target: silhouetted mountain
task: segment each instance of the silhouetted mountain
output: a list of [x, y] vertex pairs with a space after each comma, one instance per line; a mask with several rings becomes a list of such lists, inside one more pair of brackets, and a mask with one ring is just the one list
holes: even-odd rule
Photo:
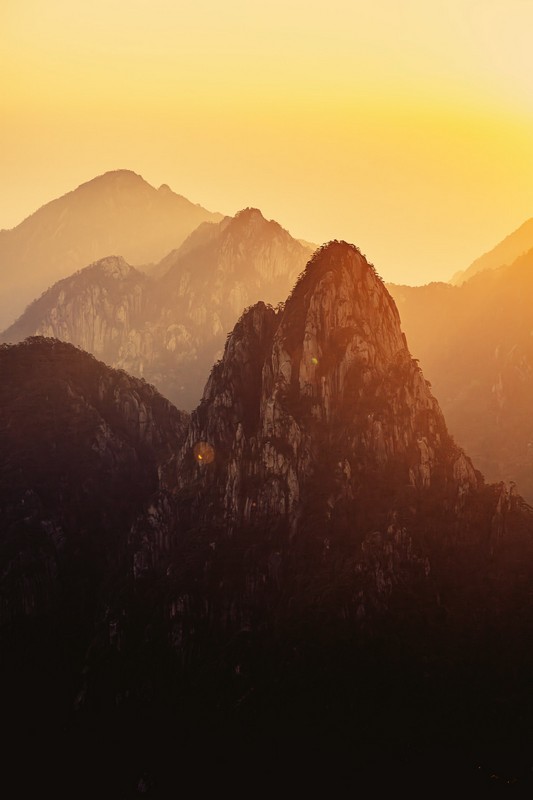
[[177, 247], [202, 222], [220, 219], [221, 215], [212, 213], [176, 194], [164, 185], [157, 190], [132, 171], [118, 170], [100, 176], [42, 207], [13, 229], [0, 231], [0, 261], [1, 283], [0, 326], [4, 327], [19, 315], [29, 302], [49, 286], [77, 269], [113, 253], [121, 255], [130, 263], [138, 265], [159, 260], [173, 248]]
[[110, 364], [147, 379], [180, 408], [192, 408], [199, 400], [206, 377], [214, 361], [221, 355], [227, 331], [232, 328], [245, 306], [262, 299], [273, 304], [284, 298], [311, 253], [275, 222], [265, 220], [258, 210], [247, 209], [218, 223], [204, 223], [188, 237], [181, 247], [167, 255], [150, 277], [130, 267], [120, 257], [109, 257], [59, 282], [31, 305], [15, 324], [1, 335], [4, 340], [15, 342], [32, 335], [52, 336], [78, 345]]
[[459, 443], [468, 451], [477, 466], [490, 481], [515, 481], [520, 492], [533, 503], [533, 426], [531, 420], [533, 401], [533, 310], [530, 299], [533, 292], [533, 249], [507, 267], [483, 271], [458, 288], [443, 284], [433, 284], [423, 287], [389, 286], [390, 290], [397, 303], [412, 352], [419, 357], [425, 374], [430, 380], [445, 414], [448, 425]]
[[[8, 670], [3, 680], [27, 747], [47, 729], [51, 754], [60, 746], [69, 786], [121, 797], [140, 792], [166, 797], [188, 778], [239, 781], [247, 773], [286, 780], [286, 772], [309, 784], [322, 769], [330, 787], [342, 776], [350, 789], [383, 783], [424, 788], [437, 784], [485, 789], [494, 779], [524, 781], [530, 777], [531, 710], [529, 688], [532, 652], [525, 645], [532, 620], [531, 597], [533, 523], [530, 509], [506, 486], [487, 486], [449, 434], [439, 407], [419, 367], [410, 356], [394, 302], [372, 267], [354, 246], [334, 241], [314, 254], [283, 307], [275, 309], [260, 302], [244, 312], [227, 341], [222, 359], [213, 368], [202, 400], [180, 438], [166, 464], [159, 463], [157, 491], [147, 500], [153, 481], [139, 486], [136, 457], [132, 456], [130, 489], [116, 493], [126, 506], [111, 535], [106, 515], [98, 522], [113, 495], [114, 470], [98, 477], [110, 487], [102, 502], [99, 482], [81, 481], [103, 535], [95, 531], [95, 555], [82, 548], [84, 568], [68, 551], [61, 565], [65, 586], [75, 585], [69, 606], [18, 608], [19, 580], [4, 583], [4, 608], [16, 610], [16, 622], [3, 631]], [[38, 417], [39, 436], [25, 429], [31, 414], [10, 405], [19, 380], [15, 371], [6, 399], [7, 476], [23, 452], [30, 464], [50, 450], [47, 431], [64, 431], [61, 448], [74, 444], [84, 397], [102, 397], [102, 370], [111, 415], [123, 380], [139, 394], [144, 384], [112, 372], [70, 347], [54, 344], [89, 371], [88, 385], [67, 381], [76, 403], [47, 401], [51, 388], [38, 392], [37, 408], [58, 410], [58, 418]], [[31, 564], [46, 534], [48, 517], [38, 506], [32, 518], [16, 503], [1, 564]], [[25, 703], [26, 682], [34, 681], [36, 700]], [[35, 543], [26, 535], [28, 515], [37, 530]], [[76, 630], [72, 652], [64, 643], [69, 627]], [[79, 486], [76, 465], [66, 485]], [[32, 344], [0, 351], [17, 355]], [[81, 439], [98, 449], [98, 436]], [[123, 536], [125, 518], [132, 521], [129, 535]], [[171, 436], [159, 438], [162, 453]], [[38, 485], [38, 475], [20, 484]]]
[[[130, 569], [127, 545], [131, 524], [158, 484], [158, 467], [178, 445], [188, 419], [149, 385], [108, 367], [66, 343], [36, 337], [16, 346], [0, 346], [0, 632], [2, 703], [4, 723], [9, 726], [13, 743], [25, 738], [36, 773], [45, 768], [36, 759], [47, 750], [47, 742], [59, 736], [73, 708], [85, 659], [101, 623], [109, 624], [108, 592], [121, 590]], [[58, 785], [69, 766], [54, 766], [54, 785]], [[24, 784], [24, 774], [18, 773], [17, 786]]]
[[519, 257], [533, 248], [533, 218], [528, 220], [515, 231], [498, 244], [494, 248], [477, 259], [465, 270], [461, 270], [454, 274], [451, 279], [452, 284], [460, 285], [468, 280], [476, 274], [483, 271], [495, 269], [505, 265], [510, 265]]

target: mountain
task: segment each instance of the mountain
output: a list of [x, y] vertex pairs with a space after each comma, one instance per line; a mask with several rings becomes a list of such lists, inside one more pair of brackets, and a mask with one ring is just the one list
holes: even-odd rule
[[474, 261], [467, 269], [459, 271], [453, 275], [450, 282], [455, 285], [461, 285], [480, 271], [496, 269], [501, 266], [512, 264], [517, 258], [533, 248], [533, 219], [532, 217], [492, 249]]
[[146, 383], [104, 365], [71, 345], [56, 340], [34, 337], [18, 345], [0, 347], [0, 363], [3, 377], [0, 393], [1, 490], [2, 542], [4, 552], [22, 542], [25, 548], [3, 566], [2, 585], [9, 588], [10, 606], [1, 605], [1, 623], [19, 615], [32, 616], [57, 603], [62, 563], [74, 558], [83, 574], [83, 557], [114, 549], [117, 558], [120, 550], [120, 534], [127, 534], [136, 513], [158, 485], [158, 468], [175, 449], [189, 419]]
[[20, 318], [0, 336], [5, 341], [16, 342], [33, 335], [51, 336], [74, 343], [110, 364], [147, 379], [180, 408], [192, 408], [199, 400], [206, 377], [214, 361], [221, 355], [227, 331], [232, 328], [244, 307], [261, 299], [274, 304], [284, 298], [311, 254], [276, 222], [266, 220], [257, 209], [245, 209], [232, 218], [225, 218], [219, 223], [203, 223], [148, 276], [130, 266], [119, 256], [106, 258], [57, 283], [30, 306]]
[[[36, 337], [16, 346], [0, 346], [0, 518], [0, 630], [2, 691], [1, 696], [5, 724], [9, 727], [13, 742], [24, 738], [41, 781], [56, 759], [50, 757], [39, 766], [39, 760], [53, 739], [65, 755], [70, 743], [67, 736], [62, 742], [62, 729], [70, 717], [87, 653], [103, 620], [109, 623], [107, 601], [111, 587], [120, 592], [128, 570], [127, 545], [131, 525], [157, 487], [159, 467], [177, 447], [188, 419], [146, 383], [106, 366], [64, 342]], [[53, 766], [53, 783], [58, 788], [70, 767], [66, 764]], [[16, 771], [16, 786], [24, 784], [24, 772]], [[10, 764], [18, 765], [20, 753], [16, 749]], [[80, 755], [73, 748], [73, 762]]]
[[529, 300], [533, 289], [533, 249], [508, 266], [481, 272], [459, 287], [433, 283], [424, 287], [388, 286], [397, 303], [412, 352], [417, 356], [438, 397], [450, 429], [457, 440], [471, 455], [476, 465], [490, 481], [514, 481], [529, 502], [533, 502], [533, 432], [530, 415], [533, 399], [533, 314]]
[[[526, 682], [502, 677], [525, 655], [521, 644], [532, 612], [527, 596], [531, 576], [533, 519], [525, 503], [506, 486], [486, 486], [468, 458], [448, 434], [442, 413], [419, 367], [410, 356], [394, 302], [371, 266], [352, 245], [335, 241], [316, 252], [284, 306], [276, 311], [260, 302], [242, 316], [228, 340], [222, 360], [213, 369], [182, 446], [168, 464], [148, 513], [135, 522], [132, 540], [135, 577], [140, 584], [157, 571], [167, 576], [161, 612], [176, 660], [176, 708], [183, 710], [185, 729], [202, 740], [202, 725], [215, 731], [216, 748], [224, 739], [261, 750], [276, 740], [280, 752], [319, 758], [321, 764], [341, 763], [362, 781], [379, 782], [383, 760], [393, 764], [394, 775], [426, 785], [428, 780], [486, 784], [488, 764], [507, 764], [514, 747], [525, 757], [506, 715], [526, 700]], [[89, 685], [99, 681], [89, 667]]]
[[0, 231], [0, 265], [1, 283], [0, 326], [4, 327], [20, 314], [27, 303], [53, 283], [86, 265], [115, 252], [132, 264], [139, 265], [159, 260], [173, 248], [177, 247], [201, 222], [221, 220], [221, 215], [212, 213], [176, 194], [165, 184], [157, 190], [135, 173], [127, 170], [118, 170], [101, 175], [43, 206], [13, 229]]
[[[170, 797], [188, 780], [249, 789], [260, 776], [262, 785], [340, 783], [352, 790], [366, 786], [466, 787], [483, 791], [495, 781], [525, 783], [530, 779], [530, 649], [533, 513], [509, 486], [488, 486], [448, 433], [443, 415], [416, 361], [411, 358], [393, 299], [371, 265], [352, 244], [332, 242], [315, 252], [284, 305], [255, 304], [240, 317], [188, 423], [146, 384], [108, 369], [68, 345], [38, 340], [0, 350], [13, 361], [5, 365], [3, 474], [20, 483], [6, 489], [10, 537], [0, 549], [3, 609], [13, 615], [2, 629], [4, 721], [17, 747], [24, 734], [25, 757], [44, 754], [44, 768], [32, 770], [38, 782], [117, 797], [139, 793]], [[136, 411], [140, 399], [158, 425], [145, 486], [139, 473], [137, 421], [129, 444], [131, 479], [123, 481], [119, 447], [113, 460], [99, 459], [98, 416], [79, 414], [88, 404], [122, 437], [129, 429], [116, 407]], [[34, 387], [14, 369], [20, 354], [36, 352], [32, 365], [44, 362], [42, 349], [58, 348], [61, 356], [54, 380]], [[57, 516], [69, 527], [73, 551], [42, 542]], [[17, 602], [28, 587], [56, 585], [55, 600], [28, 606]], [[50, 501], [30, 514], [22, 507], [22, 486]], [[60, 480], [55, 479], [54, 444], [74, 467]], [[42, 491], [43, 471], [19, 470], [51, 460], [49, 494]], [[58, 548], [57, 581], [30, 577], [53, 574], [44, 555]], [[70, 487], [77, 488], [83, 504], [70, 503]], [[84, 368], [73, 372], [65, 367], [71, 361]], [[123, 516], [112, 516], [116, 500]]]

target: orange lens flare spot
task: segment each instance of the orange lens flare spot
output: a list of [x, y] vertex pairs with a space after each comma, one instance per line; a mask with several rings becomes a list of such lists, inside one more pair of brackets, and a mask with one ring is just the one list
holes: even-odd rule
[[213, 447], [207, 442], [200, 441], [195, 444], [193, 451], [195, 459], [198, 463], [207, 464], [214, 462], [214, 456], [215, 456]]
[[318, 360], [317, 358], [313, 356], [311, 359], [311, 363], [316, 366], [317, 364], [318, 366]]

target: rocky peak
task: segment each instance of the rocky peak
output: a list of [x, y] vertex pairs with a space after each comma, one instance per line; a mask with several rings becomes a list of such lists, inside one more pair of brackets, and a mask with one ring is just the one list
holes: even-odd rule
[[349, 399], [350, 383], [357, 378], [368, 382], [373, 371], [384, 369], [388, 363], [408, 357], [406, 341], [401, 331], [399, 317], [395, 304], [373, 268], [353, 245], [335, 241], [319, 249], [306, 267], [287, 302], [283, 319], [274, 343], [273, 381], [295, 384], [302, 395], [319, 400], [327, 416], [331, 415], [331, 404], [338, 405]]
[[260, 224], [263, 222], [267, 222], [261, 211], [257, 208], [252, 207], [248, 207], [243, 209], [236, 213], [234, 219], [242, 224]]
[[232, 219], [228, 228], [228, 234], [242, 236], [245, 231], [249, 237], [256, 237], [261, 234], [265, 236], [281, 236], [290, 238], [288, 232], [278, 223], [273, 220], [268, 221], [259, 209], [250, 207], [238, 211]]
[[[306, 267], [283, 309], [277, 313], [255, 306], [246, 313], [227, 342], [224, 358], [213, 370], [201, 406], [193, 416], [178, 475], [179, 487], [199, 480], [207, 493], [212, 488], [223, 501], [225, 517], [231, 528], [273, 518], [284, 521], [296, 531], [320, 496], [320, 519], [330, 519], [337, 504], [397, 490], [400, 506], [412, 501], [419, 491], [445, 491], [449, 508], [461, 506], [463, 496], [478, 485], [479, 479], [471, 464], [449, 436], [438, 405], [417, 364], [409, 354], [396, 307], [376, 271], [353, 245], [334, 241], [319, 250]], [[213, 459], [196, 458], [199, 444], [209, 446]], [[371, 503], [366, 509], [372, 518]]]
[[118, 280], [124, 279], [133, 273], [135, 273], [140, 276], [140, 273], [132, 268], [121, 256], [109, 256], [103, 259], [102, 259], [90, 266], [98, 269], [105, 275]]

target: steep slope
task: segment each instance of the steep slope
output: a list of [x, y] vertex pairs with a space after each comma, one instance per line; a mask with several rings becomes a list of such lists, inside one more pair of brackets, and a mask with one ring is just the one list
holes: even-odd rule
[[457, 440], [471, 455], [476, 465], [490, 481], [514, 481], [529, 501], [533, 502], [533, 432], [530, 415], [533, 398], [533, 358], [532, 345], [533, 313], [529, 299], [533, 290], [533, 249], [509, 266], [480, 273], [458, 288], [436, 283], [425, 287], [389, 286], [390, 291], [397, 303], [412, 352], [417, 356], [438, 397], [450, 428]]
[[9, 616], [40, 614], [54, 601], [62, 562], [91, 553], [114, 560], [119, 556], [121, 536], [125, 536], [136, 510], [156, 487], [158, 467], [176, 447], [187, 423], [187, 416], [177, 410], [148, 384], [109, 368], [88, 354], [57, 340], [34, 337], [18, 345], [0, 347], [0, 419], [2, 548], [4, 553], [24, 540], [31, 555], [19, 552], [13, 562], [3, 565], [2, 587], [9, 587], [9, 607], [2, 605], [1, 623]]
[[131, 331], [135, 331], [144, 324], [143, 313], [150, 281], [147, 276], [129, 265], [122, 257], [109, 256], [58, 282], [30, 305], [22, 316], [2, 334], [2, 339], [8, 342], [18, 342], [32, 336], [42, 336], [56, 338], [76, 345], [111, 364], [117, 365], [122, 355], [122, 349]]
[[476, 274], [483, 271], [495, 269], [501, 266], [512, 264], [515, 260], [533, 248], [533, 218], [527, 221], [492, 249], [477, 259], [466, 269], [455, 273], [451, 279], [452, 284], [460, 285], [468, 280]]
[[209, 370], [222, 351], [226, 334], [233, 326], [244, 307], [260, 299], [275, 303], [285, 297], [311, 253], [275, 222], [265, 220], [258, 210], [248, 209], [218, 223], [204, 223], [188, 237], [181, 247], [168, 255], [150, 278], [130, 267], [119, 257], [109, 257], [58, 283], [31, 305], [18, 321], [2, 334], [3, 340], [15, 342], [32, 335], [53, 336], [78, 345], [110, 364], [147, 379], [180, 408], [192, 408], [198, 401]]
[[[225, 406], [234, 422], [231, 437], [239, 436], [239, 453], [248, 437], [254, 440], [254, 464], [243, 468], [258, 477], [259, 494], [243, 499], [241, 490], [235, 492], [240, 502], [257, 508], [257, 513], [290, 512], [298, 505], [302, 487], [320, 468], [322, 491], [330, 480], [336, 485], [335, 470], [339, 463], [347, 476], [350, 496], [361, 491], [360, 480], [369, 485], [400, 469], [395, 479], [414, 490], [431, 485], [433, 474], [453, 485], [454, 469], [462, 474], [468, 487], [478, 485], [473, 469], [448, 436], [442, 415], [419, 369], [409, 354], [394, 303], [373, 271], [355, 249], [343, 243], [333, 243], [317, 253], [291, 295], [277, 324], [264, 367], [247, 353], [247, 334], [239, 346], [231, 340], [239, 337], [239, 327], [232, 336], [224, 361], [214, 369], [199, 410], [194, 414], [187, 442], [210, 441], [215, 450], [236, 447], [236, 441], [227, 441], [228, 431], [213, 439], [210, 420], [212, 414], [218, 427], [225, 415], [220, 406]], [[232, 374], [241, 362], [262, 369], [260, 394], [254, 412], [259, 424], [246, 430], [235, 409], [243, 402], [242, 394], [224, 374]], [[240, 525], [243, 511], [240, 507], [224, 509]], [[253, 313], [272, 317], [273, 312], [261, 306]], [[264, 498], [263, 494], [271, 484], [275, 487], [275, 497]], [[251, 321], [244, 317], [241, 326], [258, 325], [253, 315]], [[259, 382], [250, 376], [241, 382], [251, 387]], [[323, 475], [324, 462], [331, 459], [329, 474]], [[192, 478], [188, 473], [181, 480], [186, 486]], [[225, 487], [225, 497], [231, 496], [230, 486]], [[250, 415], [250, 402], [244, 405]], [[193, 470], [203, 470], [202, 463]]]
[[0, 230], [0, 268], [1, 282], [0, 327], [4, 327], [19, 315], [30, 301], [49, 286], [77, 269], [113, 253], [121, 255], [130, 263], [137, 265], [160, 260], [164, 255], [177, 246], [202, 222], [220, 219], [220, 215], [212, 213], [176, 194], [164, 185], [157, 190], [132, 171], [119, 170], [101, 175], [42, 207], [12, 230]]

